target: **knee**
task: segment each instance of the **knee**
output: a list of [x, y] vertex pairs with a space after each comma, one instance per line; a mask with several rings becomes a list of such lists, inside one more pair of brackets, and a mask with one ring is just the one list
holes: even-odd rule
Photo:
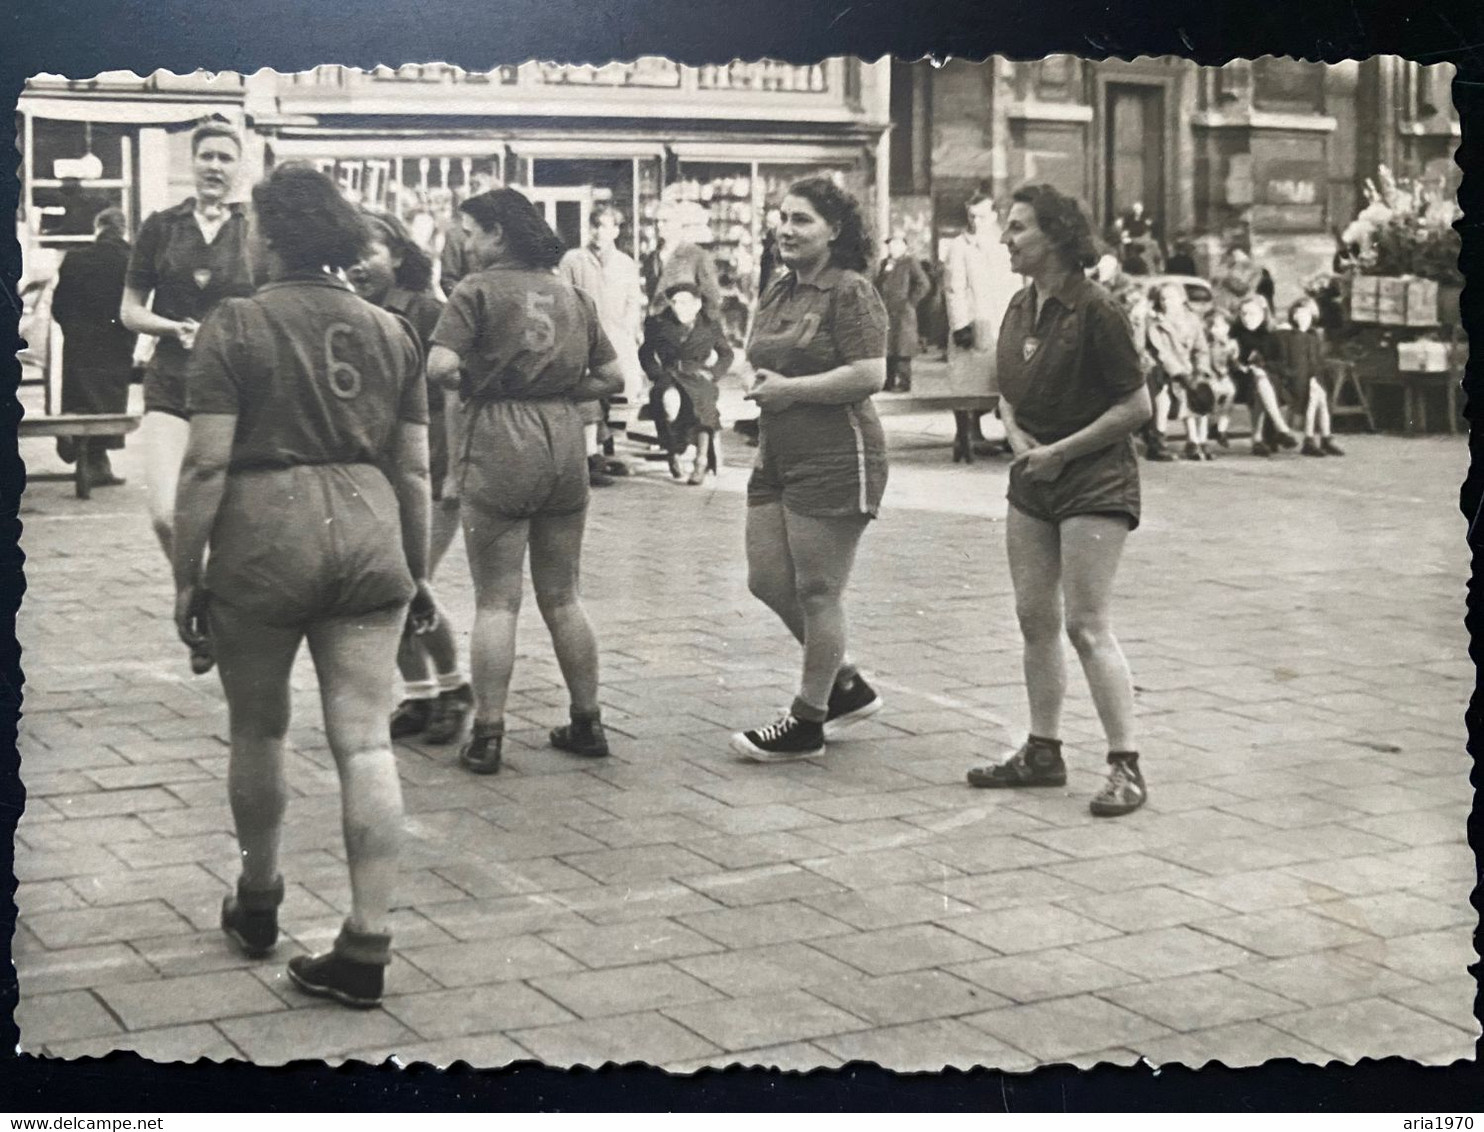
[[520, 589], [508, 590], [503, 588], [487, 590], [476, 595], [476, 613], [516, 615], [520, 611], [522, 603], [522, 593]]
[[1061, 634], [1062, 624], [1059, 610], [1053, 605], [1019, 604], [1017, 608], [1017, 617], [1022, 636], [1028, 644], [1041, 644], [1055, 641]]
[[818, 579], [799, 579], [796, 583], [796, 598], [807, 615], [825, 612], [838, 605], [840, 598], [840, 589], [833, 581]]
[[579, 604], [579, 593], [575, 583], [548, 584], [535, 587], [537, 607], [543, 618], [550, 619]]
[[1092, 611], [1079, 611], [1068, 616], [1066, 626], [1068, 639], [1079, 654], [1084, 654], [1095, 651], [1112, 639], [1111, 627], [1105, 614]]

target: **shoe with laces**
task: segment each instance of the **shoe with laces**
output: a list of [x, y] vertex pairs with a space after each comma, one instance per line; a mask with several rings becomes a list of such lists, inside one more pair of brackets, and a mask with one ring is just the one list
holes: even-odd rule
[[390, 961], [390, 934], [356, 932], [346, 923], [337, 938], [331, 951], [313, 956], [296, 956], [288, 962], [288, 973], [292, 981], [304, 992], [316, 997], [328, 998], [355, 1009], [373, 1009], [381, 1004], [384, 987], [385, 970]]
[[831, 742], [855, 724], [875, 714], [885, 705], [878, 693], [857, 673], [846, 682], [837, 681], [831, 691], [827, 707], [827, 717], [823, 727], [823, 738]]
[[791, 711], [785, 713], [778, 721], [764, 728], [750, 730], [734, 734], [731, 739], [731, 747], [742, 757], [755, 762], [786, 762], [823, 755], [825, 748], [823, 723], [797, 719]]
[[1326, 456], [1337, 457], [1345, 456], [1344, 450], [1334, 441], [1332, 437], [1324, 437], [1320, 443], [1321, 449]]
[[1060, 743], [1032, 737], [1002, 762], [971, 769], [966, 775], [969, 785], [979, 788], [1003, 789], [1065, 786], [1066, 781], [1066, 767], [1062, 756]]
[[1093, 816], [1110, 817], [1125, 815], [1141, 807], [1147, 799], [1147, 789], [1138, 766], [1137, 755], [1110, 755], [1108, 761], [1111, 770], [1103, 787], [1090, 801], [1089, 808]]
[[447, 745], [459, 737], [474, 709], [474, 700], [471, 686], [466, 683], [457, 688], [441, 692], [432, 705], [423, 735], [424, 742], [433, 745]]
[[244, 956], [254, 959], [265, 957], [275, 949], [278, 937], [277, 910], [284, 897], [284, 883], [281, 876], [272, 887], [262, 890], [245, 889], [239, 881], [235, 895], [229, 893], [223, 900], [220, 924], [222, 930]]
[[458, 758], [461, 766], [473, 773], [483, 775], [492, 775], [498, 773], [502, 767], [503, 727], [487, 727], [476, 722], [470, 737], [461, 750]]
[[432, 717], [435, 699], [408, 699], [401, 702], [390, 717], [390, 735], [393, 740], [408, 739], [421, 736], [428, 727]]
[[584, 756], [597, 758], [609, 756], [610, 750], [602, 724], [597, 718], [573, 718], [569, 724], [553, 728], [549, 734], [549, 742], [557, 749]]

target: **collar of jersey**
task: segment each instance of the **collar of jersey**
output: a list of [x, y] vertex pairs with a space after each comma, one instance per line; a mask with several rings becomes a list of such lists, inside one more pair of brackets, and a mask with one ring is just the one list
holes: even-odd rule
[[271, 281], [260, 286], [257, 291], [262, 292], [281, 287], [303, 285], [324, 286], [339, 290], [349, 291], [353, 289], [347, 283], [321, 272], [302, 272], [288, 275], [280, 279]]
[[833, 264], [828, 264], [817, 274], [813, 280], [806, 283], [802, 280], [794, 269], [789, 268], [787, 278], [790, 279], [793, 287], [809, 287], [821, 291], [830, 291], [837, 285], [843, 273], [843, 269]]

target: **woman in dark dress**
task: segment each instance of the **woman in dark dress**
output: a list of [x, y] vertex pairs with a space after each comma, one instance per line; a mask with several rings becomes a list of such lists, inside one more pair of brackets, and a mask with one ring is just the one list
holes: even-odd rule
[[721, 426], [716, 383], [731, 367], [735, 354], [721, 326], [704, 309], [698, 286], [682, 282], [667, 290], [668, 307], [647, 319], [639, 359], [652, 384], [650, 401], [659, 439], [668, 452], [671, 474], [678, 479], [681, 475], [679, 456], [693, 443], [697, 452], [687, 484], [700, 485], [707, 471], [716, 472], [718, 464], [714, 438]]
[[[95, 242], [70, 251], [61, 264], [50, 311], [64, 334], [61, 400], [63, 414], [122, 414], [127, 408], [135, 335], [118, 320], [130, 250], [125, 234], [126, 220], [122, 209], [108, 208], [94, 218]], [[96, 486], [120, 485], [125, 481], [113, 474], [107, 450], [124, 448], [123, 437], [93, 437], [82, 440], [58, 437], [58, 453], [69, 463], [80, 458], [88, 463], [90, 482]]]

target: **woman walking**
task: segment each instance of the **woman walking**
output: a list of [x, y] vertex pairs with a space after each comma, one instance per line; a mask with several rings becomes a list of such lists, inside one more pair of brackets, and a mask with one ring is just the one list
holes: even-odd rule
[[870, 398], [885, 382], [888, 323], [886, 310], [867, 275], [870, 252], [858, 201], [826, 178], [812, 178], [794, 184], [783, 202], [778, 244], [785, 270], [761, 299], [746, 355], [756, 374], [748, 397], [760, 407], [760, 449], [749, 484], [746, 541], [750, 591], [775, 612], [803, 647], [803, 671], [792, 707], [774, 724], [733, 735], [732, 747], [745, 758], [765, 762], [789, 761], [823, 754], [826, 739], [880, 709], [882, 700], [847, 659], [843, 599], [861, 534], [878, 512], [888, 473], [884, 436]]
[[1083, 274], [1097, 259], [1089, 222], [1076, 202], [1047, 185], [1031, 185], [1014, 193], [1004, 235], [1014, 269], [1032, 280], [1010, 303], [997, 347], [1002, 413], [1015, 456], [1010, 473], [1006, 543], [1019, 623], [1024, 637], [1024, 666], [1030, 710], [1030, 738], [1002, 762], [970, 770], [968, 783], [983, 788], [1055, 787], [1066, 783], [1060, 729], [1065, 686], [1064, 631], [1076, 649], [1108, 741], [1109, 778], [1090, 804], [1095, 816], [1117, 816], [1139, 808], [1148, 797], [1135, 746], [1133, 691], [1129, 668], [1110, 624], [1111, 596], [1124, 541], [1140, 520], [1139, 472], [1131, 435], [1150, 418], [1151, 402], [1129, 322], [1111, 294]]

